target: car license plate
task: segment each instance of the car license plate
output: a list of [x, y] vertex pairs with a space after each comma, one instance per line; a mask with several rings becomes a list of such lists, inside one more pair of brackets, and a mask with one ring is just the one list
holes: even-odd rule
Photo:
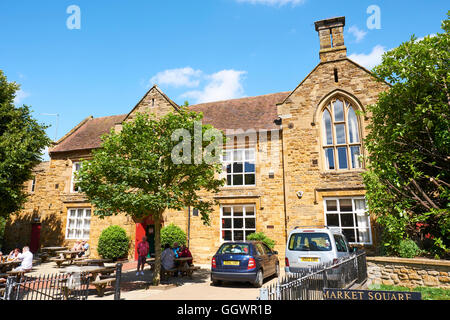
[[318, 262], [319, 260], [319, 258], [309, 257], [302, 257], [301, 260], [303, 262]]
[[223, 264], [224, 265], [238, 266], [240, 263], [239, 261], [224, 261]]

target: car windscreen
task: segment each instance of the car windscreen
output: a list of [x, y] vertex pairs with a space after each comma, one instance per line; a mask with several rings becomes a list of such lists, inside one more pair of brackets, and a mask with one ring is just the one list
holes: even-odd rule
[[220, 254], [225, 254], [229, 253], [238, 254], [248, 254], [250, 249], [248, 244], [242, 243], [244, 244], [223, 244], [219, 249], [217, 253]]
[[293, 233], [289, 241], [289, 247], [288, 245], [289, 250], [298, 251], [331, 251], [332, 248], [329, 236], [325, 233]]

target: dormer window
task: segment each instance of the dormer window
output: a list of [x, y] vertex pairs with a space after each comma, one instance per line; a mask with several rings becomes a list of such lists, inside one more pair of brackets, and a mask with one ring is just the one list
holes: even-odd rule
[[345, 170], [358, 169], [362, 167], [359, 158], [361, 150], [361, 142], [358, 121], [354, 108], [346, 99], [338, 98], [333, 100], [324, 108], [322, 118], [322, 143], [325, 163], [324, 164], [326, 170]]

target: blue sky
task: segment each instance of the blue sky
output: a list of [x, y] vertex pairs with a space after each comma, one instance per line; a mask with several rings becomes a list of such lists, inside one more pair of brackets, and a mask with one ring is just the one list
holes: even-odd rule
[[[341, 15], [346, 16], [345, 41], [349, 56], [369, 68], [379, 62], [383, 51], [397, 46], [414, 34], [418, 37], [437, 33], [449, 7], [447, 1], [380, 1], [348, 0], [344, 1], [312, 0], [195, 0], [191, 1], [171, 0], [84, 0], [0, 1], [0, 66], [10, 81], [15, 81], [22, 86], [15, 103], [30, 105], [38, 121], [53, 126], [47, 130], [50, 137], [57, 140], [87, 116], [96, 117], [128, 113], [154, 83], [176, 102], [182, 104], [186, 99], [192, 104], [204, 101], [220, 100], [292, 90], [319, 62], [319, 43], [314, 21]], [[374, 12], [366, 9], [374, 5], [380, 9], [380, 28], [374, 28], [366, 23]], [[70, 29], [74, 12], [66, 9], [75, 4], [80, 10], [79, 29]], [[56, 133], [56, 117], [47, 114], [59, 114], [58, 128]]]

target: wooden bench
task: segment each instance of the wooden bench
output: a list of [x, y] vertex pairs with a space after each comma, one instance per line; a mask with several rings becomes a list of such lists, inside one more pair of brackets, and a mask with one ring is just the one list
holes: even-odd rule
[[54, 258], [56, 259], [52, 259], [51, 261], [56, 262], [58, 268], [60, 268], [61, 267], [63, 263], [67, 261], [65, 258]]
[[171, 276], [175, 276], [175, 275], [178, 271], [178, 269], [177, 268], [173, 268], [168, 270], [164, 270], [166, 269], [161, 268], [161, 279], [165, 279]]
[[105, 279], [98, 278], [93, 282], [90, 283], [95, 286], [99, 297], [103, 297], [105, 290], [107, 286], [111, 286], [115, 281], [116, 280], [115, 277], [112, 277], [108, 278], [103, 278]]
[[200, 267], [192, 265], [185, 269], [182, 269], [180, 270], [183, 276], [184, 275], [189, 276], [191, 278], [192, 278], [193, 272], [199, 270], [200, 268]]

